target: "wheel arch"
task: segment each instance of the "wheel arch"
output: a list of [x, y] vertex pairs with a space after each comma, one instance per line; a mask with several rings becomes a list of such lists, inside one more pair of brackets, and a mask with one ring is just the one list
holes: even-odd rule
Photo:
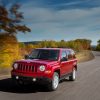
[[74, 67], [76, 70], [77, 72], [77, 65], [74, 65]]
[[60, 72], [60, 69], [55, 69], [54, 72], [57, 72], [59, 75], [59, 79], [61, 74]]

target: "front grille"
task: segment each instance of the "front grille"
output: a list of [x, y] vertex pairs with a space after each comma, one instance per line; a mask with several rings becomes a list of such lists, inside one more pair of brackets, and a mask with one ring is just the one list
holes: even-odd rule
[[37, 70], [36, 71], [37, 68], [32, 65], [20, 64], [18, 64], [18, 69], [19, 71], [28, 72], [36, 72]]

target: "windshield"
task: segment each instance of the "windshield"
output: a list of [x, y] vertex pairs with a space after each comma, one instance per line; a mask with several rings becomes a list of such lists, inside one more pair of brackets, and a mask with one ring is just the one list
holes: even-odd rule
[[59, 50], [48, 50], [40, 49], [36, 49], [34, 50], [33, 50], [29, 56], [29, 59], [37, 59], [50, 60], [58, 60], [59, 54]]

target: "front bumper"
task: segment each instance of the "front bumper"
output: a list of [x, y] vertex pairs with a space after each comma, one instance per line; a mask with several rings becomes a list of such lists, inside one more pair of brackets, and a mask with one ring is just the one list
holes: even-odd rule
[[36, 82], [40, 84], [47, 84], [51, 82], [51, 79], [44, 77], [35, 77], [25, 76], [15, 75], [11, 75], [12, 79], [15, 81], [21, 81], [25, 83], [32, 83]]

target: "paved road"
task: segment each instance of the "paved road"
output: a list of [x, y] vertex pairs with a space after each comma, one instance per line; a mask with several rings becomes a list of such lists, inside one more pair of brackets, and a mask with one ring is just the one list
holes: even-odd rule
[[57, 91], [52, 92], [48, 92], [45, 87], [41, 86], [35, 86], [37, 85], [30, 86], [26, 88], [21, 88], [17, 87], [11, 83], [11, 79], [9, 78], [4, 79], [0, 80], [0, 100], [100, 100], [100, 53], [93, 52], [95, 56], [95, 59], [84, 63], [79, 64], [78, 68], [77, 79], [75, 82], [70, 82], [66, 80], [66, 81], [61, 82]]

